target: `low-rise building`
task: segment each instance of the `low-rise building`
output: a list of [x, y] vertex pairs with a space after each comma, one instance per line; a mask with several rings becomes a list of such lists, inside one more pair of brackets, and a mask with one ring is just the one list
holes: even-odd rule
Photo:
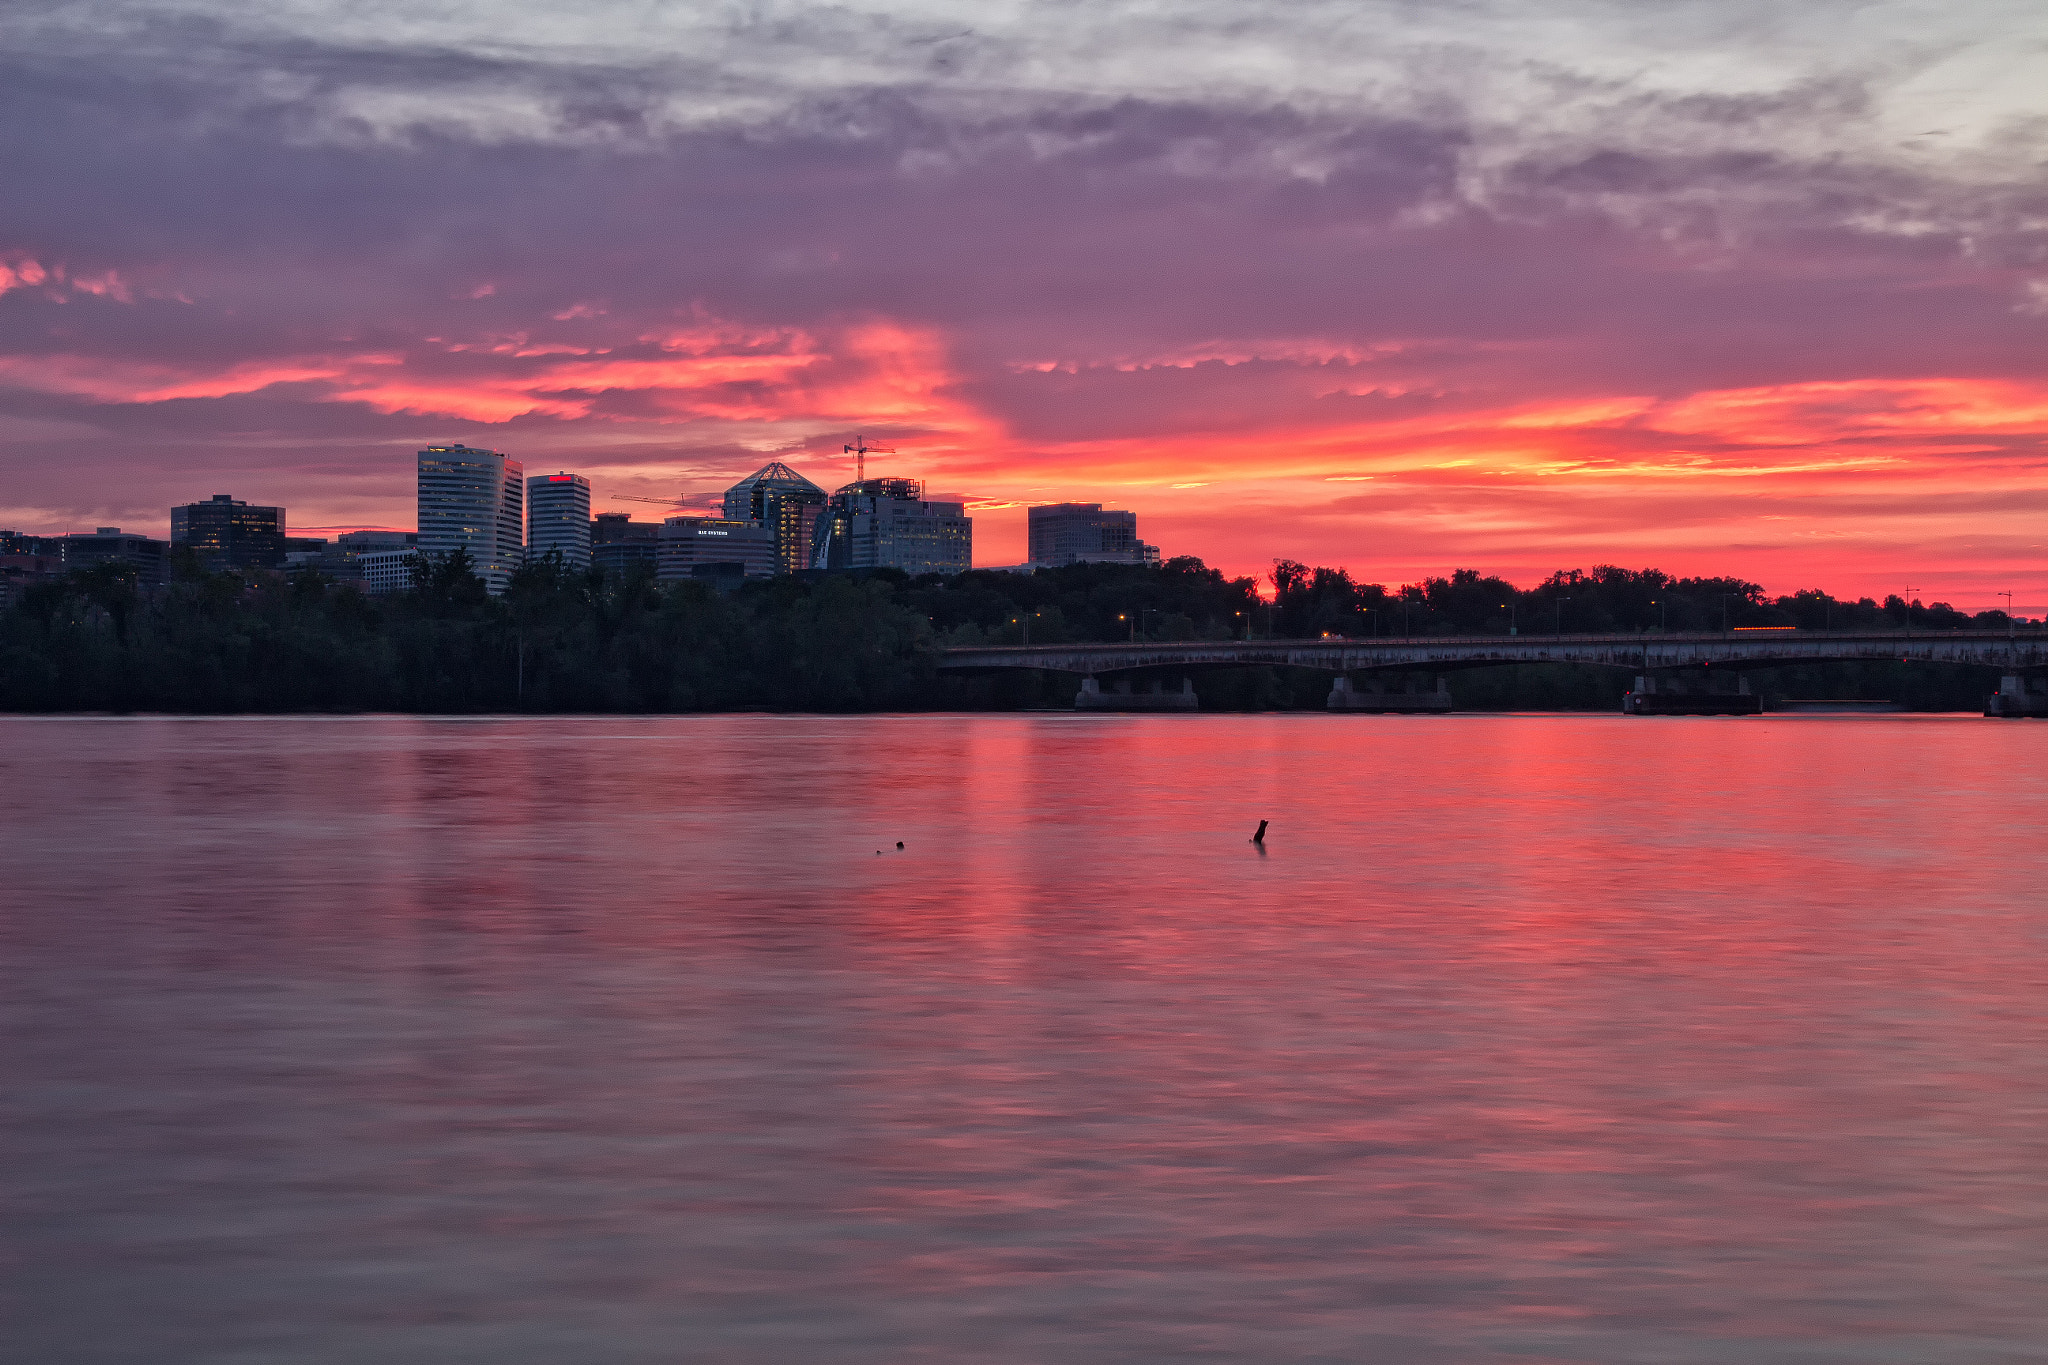
[[167, 542], [138, 534], [123, 532], [119, 527], [101, 527], [90, 533], [76, 533], [63, 537], [63, 562], [66, 570], [89, 569], [104, 563], [115, 562], [134, 565], [142, 583], [161, 583], [164, 578]]
[[634, 522], [627, 513], [599, 513], [592, 521], [592, 563], [604, 570], [607, 575], [621, 578], [642, 565], [649, 571], [658, 570], [660, 527], [658, 523]]
[[0, 529], [0, 555], [32, 555], [53, 556], [61, 559], [63, 551], [63, 537], [26, 534], [12, 530]]
[[[53, 581], [61, 577], [64, 570], [61, 553], [8, 553], [0, 549], [0, 610], [8, 609], [18, 603], [23, 592], [37, 584]], [[1, 545], [39, 539], [19, 536], [13, 542], [0, 542]]]
[[667, 582], [691, 579], [700, 566], [738, 564], [744, 577], [769, 577], [778, 571], [775, 528], [759, 522], [724, 518], [679, 516], [664, 519], [659, 543], [658, 578]]
[[418, 536], [416, 532], [396, 530], [366, 529], [342, 533], [308, 563], [339, 583], [354, 582], [362, 585], [365, 581], [365, 559], [370, 556], [395, 554], [402, 557], [418, 550]]
[[413, 586], [413, 572], [420, 553], [415, 549], [383, 549], [367, 551], [354, 557], [355, 577], [365, 595], [385, 595], [407, 591]]

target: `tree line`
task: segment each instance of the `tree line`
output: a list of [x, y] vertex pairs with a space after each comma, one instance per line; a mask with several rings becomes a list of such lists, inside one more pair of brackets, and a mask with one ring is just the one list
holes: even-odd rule
[[[107, 563], [26, 588], [0, 619], [0, 709], [195, 712], [676, 712], [751, 709], [836, 711], [1011, 708], [1072, 703], [1073, 678], [1032, 672], [964, 679], [936, 672], [940, 649], [960, 645], [1288, 637], [1691, 630], [1747, 625], [1936, 629], [2007, 624], [2003, 612], [1967, 616], [1943, 604], [1838, 600], [1815, 590], [1769, 600], [1755, 583], [1605, 567], [1556, 573], [1529, 591], [1470, 570], [1395, 588], [1354, 582], [1344, 570], [1277, 562], [1266, 599], [1252, 577], [1230, 578], [1189, 556], [1154, 567], [1087, 563], [1025, 575], [983, 571], [913, 578], [892, 570], [754, 580], [726, 595], [701, 582], [659, 583], [644, 569], [623, 576], [567, 567], [556, 555], [529, 561], [494, 598], [463, 552], [417, 559], [410, 591], [373, 597], [317, 573], [208, 572], [190, 555], [175, 561], [169, 583], [144, 586], [129, 565]], [[1896, 665], [1833, 665], [1761, 675], [1795, 695], [1884, 695], [1930, 707], [1980, 705], [1985, 682], [1971, 669], [1900, 671]], [[1459, 674], [1452, 685], [1464, 705], [1611, 707], [1627, 680], [1598, 670], [1532, 666]], [[1329, 678], [1303, 670], [1250, 668], [1206, 675], [1198, 685], [1208, 709], [1321, 707]]]

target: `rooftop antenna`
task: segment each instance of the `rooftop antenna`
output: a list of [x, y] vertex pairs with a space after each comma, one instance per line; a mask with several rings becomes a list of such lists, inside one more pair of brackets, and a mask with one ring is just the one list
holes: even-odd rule
[[896, 453], [894, 448], [867, 447], [863, 435], [857, 435], [855, 443], [843, 446], [843, 453], [854, 453], [856, 457], [856, 482], [865, 482], [865, 457], [867, 453]]

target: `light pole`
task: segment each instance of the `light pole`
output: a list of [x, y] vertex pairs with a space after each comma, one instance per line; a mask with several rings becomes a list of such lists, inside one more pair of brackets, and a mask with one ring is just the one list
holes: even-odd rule
[[1561, 635], [1561, 612], [1563, 604], [1571, 600], [1569, 596], [1560, 596], [1554, 599], [1555, 611], [1555, 617], [1554, 634]]
[[1660, 606], [1660, 620], [1659, 633], [1668, 633], [1668, 602], [1663, 599], [1653, 599], [1650, 604]]
[[1912, 599], [1909, 595], [1922, 590], [1921, 588], [1908, 586], [1903, 590], [1908, 596], [1902, 599], [1902, 610], [1905, 622], [1905, 633], [1908, 639], [1911, 635], [1911, 621]]
[[1515, 603], [1505, 602], [1499, 605], [1510, 612], [1510, 636], [1518, 635], [1518, 628], [1516, 624], [1516, 612]]
[[2016, 628], [2013, 613], [2013, 600], [2014, 594], [2010, 591], [1994, 594], [2003, 596], [2007, 599], [2008, 605], [2007, 611], [2009, 632], [2009, 640], [2016, 639]]

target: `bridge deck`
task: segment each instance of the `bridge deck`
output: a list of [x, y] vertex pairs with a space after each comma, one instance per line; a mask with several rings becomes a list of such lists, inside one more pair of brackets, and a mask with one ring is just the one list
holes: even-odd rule
[[2034, 631], [1868, 632], [1797, 631], [1591, 635], [1444, 636], [1364, 639], [1244, 640], [955, 648], [943, 651], [939, 668], [960, 673], [1036, 668], [1087, 675], [1188, 672], [1218, 668], [1275, 665], [1339, 672], [1403, 669], [1443, 671], [1517, 664], [1559, 663], [1644, 670], [1714, 666], [1754, 668], [1788, 664], [1896, 659], [1909, 662], [1970, 664], [2013, 670], [2048, 668], [2048, 632]]

